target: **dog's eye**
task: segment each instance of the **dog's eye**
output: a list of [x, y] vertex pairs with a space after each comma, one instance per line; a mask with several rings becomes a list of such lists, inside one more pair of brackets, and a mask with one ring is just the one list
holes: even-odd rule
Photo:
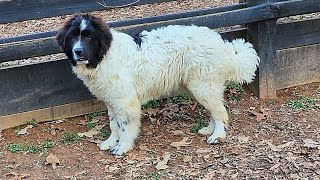
[[91, 36], [90, 35], [86, 35], [88, 36], [85, 36], [86, 41], [87, 40], [91, 40]]

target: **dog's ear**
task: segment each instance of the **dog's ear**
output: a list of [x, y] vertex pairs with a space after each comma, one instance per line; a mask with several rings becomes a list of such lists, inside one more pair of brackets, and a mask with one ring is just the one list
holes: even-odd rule
[[68, 34], [73, 21], [77, 18], [78, 14], [77, 16], [75, 16], [64, 23], [64, 24], [58, 33], [57, 32], [56, 39], [59, 45], [62, 49], [62, 50], [66, 50], [65, 49], [66, 38]]
[[99, 35], [100, 39], [101, 42], [100, 47], [98, 54], [98, 58], [100, 59], [101, 57], [101, 60], [105, 53], [106, 54], [110, 47], [112, 39], [113, 39], [110, 29], [110, 27], [100, 18], [92, 16], [91, 19], [92, 24], [95, 28]]

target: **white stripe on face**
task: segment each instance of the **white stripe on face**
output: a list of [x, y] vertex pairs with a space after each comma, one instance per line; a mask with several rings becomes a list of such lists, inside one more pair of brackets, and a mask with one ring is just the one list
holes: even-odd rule
[[82, 19], [80, 26], [80, 31], [82, 31], [86, 29], [88, 25], [88, 21], [84, 19]]
[[79, 48], [83, 49], [83, 47], [81, 43], [81, 36], [79, 36], [77, 42], [75, 43], [73, 47], [73, 52], [72, 50], [74, 59], [78, 59], [77, 55], [75, 53], [75, 49]]

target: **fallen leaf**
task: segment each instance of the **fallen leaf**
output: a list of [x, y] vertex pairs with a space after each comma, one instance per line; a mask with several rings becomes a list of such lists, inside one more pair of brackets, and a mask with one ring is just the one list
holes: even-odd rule
[[148, 109], [143, 110], [149, 115], [154, 115], [152, 116], [158, 115], [156, 114], [160, 111], [157, 109], [148, 108]]
[[6, 176], [12, 176], [8, 179], [13, 180], [19, 180], [24, 179], [31, 176], [30, 174], [19, 174], [15, 172], [10, 173], [6, 174]]
[[118, 171], [120, 169], [119, 166], [120, 165], [115, 165], [111, 166], [107, 165], [105, 169], [108, 170], [105, 172], [111, 172]]
[[272, 113], [270, 110], [270, 109], [265, 108], [261, 107], [259, 112], [252, 110], [248, 111], [255, 116], [256, 116], [256, 120], [259, 121], [264, 120], [271, 117]]
[[28, 133], [27, 130], [34, 127], [32, 126], [34, 125], [29, 125], [19, 131], [17, 134], [20, 135], [24, 135]]
[[240, 143], [245, 144], [243, 143], [248, 143], [249, 139], [249, 136], [238, 136], [238, 139]]
[[234, 174], [230, 177], [233, 179], [236, 179], [239, 173], [238, 172]]
[[206, 153], [210, 153], [211, 151], [211, 149], [200, 149], [196, 150], [196, 153], [199, 154]]
[[177, 130], [170, 132], [174, 135], [183, 135], [184, 133], [184, 132], [180, 130]]
[[156, 166], [156, 169], [159, 170], [163, 170], [169, 167], [167, 164], [170, 158], [171, 154], [172, 153], [166, 152], [163, 154], [163, 160], [158, 162]]
[[170, 145], [176, 148], [178, 149], [176, 150], [180, 150], [180, 147], [187, 146], [191, 144], [193, 142], [187, 142], [188, 138], [189, 137], [184, 137], [181, 141], [177, 142], [172, 142]]
[[270, 147], [272, 151], [277, 152], [282, 151], [283, 148], [291, 146], [294, 144], [294, 141], [289, 141], [289, 142], [276, 146], [269, 142], [267, 142], [268, 146]]
[[185, 157], [184, 155], [183, 162], [191, 162], [192, 160], [192, 156], [190, 156], [186, 155]]
[[80, 137], [87, 136], [85, 137], [93, 138], [93, 136], [99, 134], [101, 129], [106, 125], [99, 125], [95, 127], [90, 130], [90, 131], [81, 133], [77, 133]]
[[280, 166], [282, 164], [278, 163], [274, 165], [270, 168], [270, 170], [274, 171], [278, 171], [277, 170]]
[[320, 147], [320, 143], [315, 141], [311, 139], [305, 139], [303, 140], [305, 144], [302, 146], [306, 147], [311, 148], [316, 148]]
[[55, 136], [58, 134], [56, 133], [63, 130], [61, 128], [52, 126], [50, 129], [50, 134], [54, 136]]
[[45, 165], [46, 163], [46, 165], [51, 164], [53, 169], [54, 169], [58, 168], [55, 166], [60, 164], [60, 160], [54, 155], [51, 153], [47, 156], [46, 161]]

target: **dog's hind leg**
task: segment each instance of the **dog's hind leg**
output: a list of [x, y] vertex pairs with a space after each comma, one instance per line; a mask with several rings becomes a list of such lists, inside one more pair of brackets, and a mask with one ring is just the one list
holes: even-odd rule
[[198, 101], [201, 104], [209, 111], [210, 111], [211, 116], [210, 117], [210, 122], [208, 126], [201, 129], [199, 131], [200, 134], [213, 134], [208, 138], [207, 142], [211, 144], [211, 143], [215, 143], [217, 142], [219, 138], [225, 138], [226, 136], [226, 132], [225, 127], [228, 123], [228, 116], [226, 108], [224, 107], [223, 100], [223, 95], [224, 87], [221, 83], [221, 85], [212, 83], [203, 82], [197, 81], [188, 85], [188, 89], [192, 94]]
[[106, 150], [111, 149], [117, 145], [119, 140], [118, 129], [119, 129], [117, 121], [114, 114], [113, 110], [109, 107], [108, 110], [108, 112], [111, 134], [107, 140], [100, 144], [100, 149], [102, 150]]
[[116, 119], [118, 128], [119, 142], [116, 146], [111, 149], [111, 154], [121, 155], [132, 149], [134, 145], [134, 142], [138, 135], [140, 130], [140, 126], [141, 122], [140, 123], [141, 113], [141, 106], [140, 102], [137, 98], [133, 98], [128, 100], [128, 102], [123, 102], [123, 101], [115, 106], [114, 105], [115, 115]]

